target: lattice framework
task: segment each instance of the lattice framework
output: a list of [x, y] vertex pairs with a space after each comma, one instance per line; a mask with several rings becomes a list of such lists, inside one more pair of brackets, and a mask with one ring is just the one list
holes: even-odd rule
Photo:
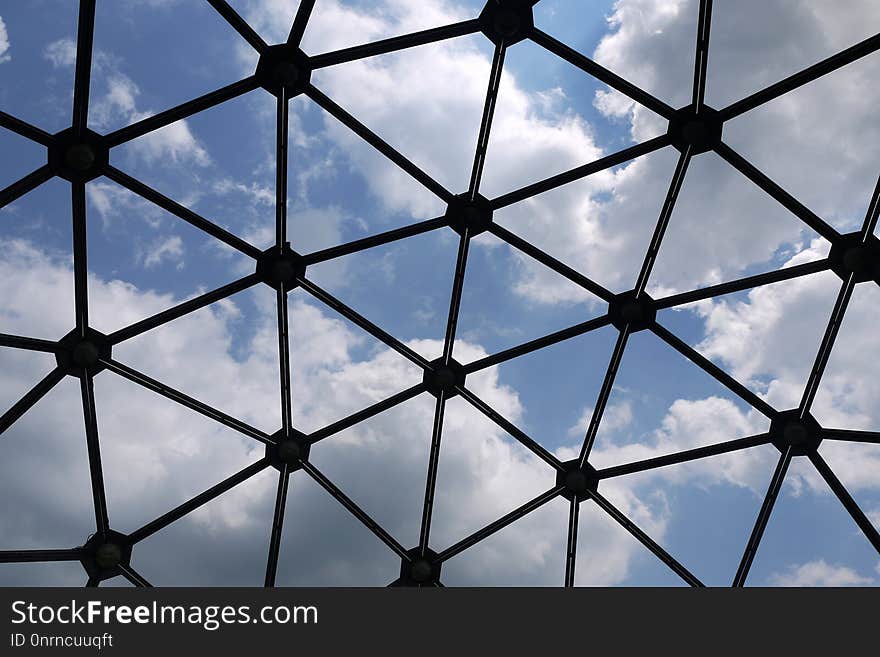
[[[539, 0], [489, 0], [477, 18], [313, 56], [299, 48], [316, 0], [301, 0], [286, 43], [269, 46], [225, 0], [206, 0], [261, 56], [255, 74], [103, 136], [86, 128], [96, 0], [80, 0], [72, 126], [54, 135], [1, 111], [0, 125], [46, 147], [47, 163], [0, 192], [0, 208], [57, 175], [71, 183], [76, 326], [58, 342], [0, 333], [1, 346], [56, 354], [57, 366], [0, 417], [1, 434], [68, 374], [80, 380], [96, 528], [81, 548], [0, 551], [0, 562], [80, 561], [88, 575], [87, 587], [120, 574], [137, 586], [150, 586], [130, 563], [136, 544], [270, 466], [280, 471], [264, 583], [274, 586], [290, 475], [301, 469], [401, 558], [400, 576], [391, 585], [440, 586], [441, 564], [559, 496], [570, 501], [564, 585], [574, 586], [579, 509], [590, 499], [690, 585], [702, 586], [700, 580], [621, 512], [598, 489], [606, 479], [772, 443], [781, 453], [732, 584], [743, 587], [792, 458], [807, 456], [878, 553], [880, 535], [817, 450], [823, 439], [880, 444], [880, 433], [822, 427], [809, 412], [856, 284], [880, 281], [880, 241], [873, 235], [880, 215], [880, 177], [860, 231], [841, 234], [721, 140], [724, 123], [880, 49], [880, 33], [717, 111], [705, 104], [712, 0], [699, 0], [692, 103], [677, 110], [534, 26], [532, 10]], [[310, 80], [313, 70], [480, 32], [495, 45], [491, 71], [468, 190], [457, 195], [446, 189], [318, 89]], [[670, 121], [663, 135], [489, 200], [479, 192], [506, 49], [526, 38]], [[276, 243], [264, 252], [108, 163], [110, 149], [260, 87], [277, 96]], [[104, 368], [266, 445], [266, 456], [126, 536], [112, 529], [107, 513], [92, 379]], [[85, 184], [102, 175], [255, 260], [253, 273], [105, 336], [88, 325]], [[712, 150], [832, 245], [828, 258], [656, 299], [646, 293], [648, 281], [692, 157]], [[442, 216], [307, 254], [294, 252], [286, 235], [288, 100], [302, 93], [445, 202], [449, 208]], [[282, 428], [270, 435], [113, 359], [113, 346], [262, 282], [276, 289], [277, 304]], [[843, 281], [797, 409], [776, 409], [660, 324], [656, 311], [828, 270], [835, 272]], [[615, 294], [492, 220], [494, 211], [669, 146], [680, 153], [657, 224], [633, 289]], [[621, 465], [596, 470], [588, 460], [629, 336], [644, 329], [650, 331], [770, 420], [768, 432]], [[465, 364], [452, 358], [470, 239], [485, 230], [608, 303], [607, 314]], [[307, 278], [311, 265], [447, 227], [460, 236], [442, 357], [429, 361]], [[297, 286], [424, 370], [422, 382], [307, 435], [292, 426], [287, 294]], [[308, 460], [313, 445], [424, 392], [436, 398], [419, 542], [413, 549], [405, 548]], [[557, 472], [555, 486], [439, 553], [430, 548], [430, 533], [446, 401], [458, 394]], [[619, 332], [578, 457], [564, 463], [476, 396], [465, 384], [468, 375], [611, 324]]]

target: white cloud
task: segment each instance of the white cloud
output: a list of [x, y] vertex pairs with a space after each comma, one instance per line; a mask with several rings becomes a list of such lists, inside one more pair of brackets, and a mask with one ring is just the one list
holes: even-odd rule
[[55, 68], [69, 67], [75, 65], [76, 57], [76, 42], [70, 38], [62, 38], [47, 45], [43, 53], [44, 57], [50, 61]]
[[7, 29], [2, 17], [0, 17], [0, 64], [11, 60], [11, 55], [9, 54], [10, 44]]
[[863, 586], [872, 586], [875, 582], [874, 578], [862, 576], [852, 569], [844, 566], [828, 564], [823, 560], [818, 560], [799, 565], [792, 565], [783, 573], [775, 573], [769, 577], [769, 583], [774, 586], [797, 587], [815, 587], [819, 586], [830, 587]]
[[155, 267], [166, 261], [176, 263], [176, 268], [181, 269], [184, 265], [183, 257], [184, 253], [184, 249], [182, 239], [177, 235], [155, 241], [146, 251], [143, 255], [143, 260], [144, 266], [148, 268]]

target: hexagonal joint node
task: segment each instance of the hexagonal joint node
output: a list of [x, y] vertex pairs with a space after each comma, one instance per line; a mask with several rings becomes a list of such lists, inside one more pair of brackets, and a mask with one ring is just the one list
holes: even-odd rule
[[873, 281], [880, 284], [880, 240], [875, 235], [871, 235], [864, 241], [860, 232], [853, 232], [841, 236], [833, 244], [829, 254], [831, 268], [842, 280], [847, 281], [850, 275], [854, 274], [856, 283]]
[[595, 468], [588, 463], [581, 467], [577, 458], [563, 463], [564, 469], [558, 472], [556, 482], [557, 486], [563, 486], [561, 495], [572, 502], [575, 498], [579, 502], [588, 498], [590, 491], [594, 492], [598, 491], [599, 477]]
[[274, 95], [279, 96], [282, 90], [286, 91], [287, 98], [292, 98], [304, 92], [310, 84], [311, 68], [309, 57], [300, 49], [287, 44], [281, 44], [268, 47], [260, 57], [255, 73], [259, 85]]
[[478, 193], [472, 200], [467, 192], [456, 196], [448, 205], [445, 215], [448, 225], [460, 235], [464, 234], [467, 229], [468, 237], [472, 237], [488, 230], [493, 220], [493, 211], [489, 200]]
[[428, 392], [437, 397], [444, 392], [446, 399], [458, 394], [455, 386], [464, 386], [466, 375], [463, 366], [452, 358], [446, 363], [442, 357], [430, 362], [431, 369], [424, 370], [423, 382]]
[[311, 444], [305, 434], [292, 429], [288, 434], [282, 429], [271, 436], [275, 444], [266, 444], [266, 456], [273, 467], [280, 471], [286, 466], [289, 474], [301, 468], [303, 463], [308, 460]]
[[692, 156], [713, 150], [721, 143], [723, 124], [716, 109], [703, 105], [698, 113], [692, 104], [677, 110], [669, 123], [668, 132], [672, 145], [682, 153], [690, 146]]
[[782, 453], [791, 445], [793, 456], [805, 456], [816, 451], [822, 441], [822, 428], [812, 415], [808, 413], [802, 418], [798, 409], [780, 412], [771, 422], [770, 435], [772, 442]]
[[533, 5], [535, 1], [525, 0], [488, 0], [484, 8], [478, 18], [483, 34], [497, 45], [509, 46], [526, 39], [534, 28]]
[[56, 353], [56, 359], [57, 365], [65, 370], [67, 374], [79, 377], [88, 372], [93, 375], [103, 370], [105, 366], [100, 362], [112, 357], [112, 345], [107, 336], [91, 328], [87, 328], [83, 336], [77, 328], [73, 330], [58, 341], [58, 349]]
[[609, 304], [608, 312], [613, 325], [621, 331], [628, 325], [630, 332], [637, 332], [648, 328], [653, 325], [656, 317], [656, 302], [651, 296], [644, 292], [638, 295], [633, 290], [616, 295]]
[[439, 584], [441, 569], [441, 563], [436, 552], [427, 549], [423, 552], [417, 547], [407, 551], [408, 558], [401, 559], [400, 577], [391, 586], [411, 587], [432, 586]]
[[104, 137], [88, 129], [79, 134], [72, 128], [68, 128], [57, 133], [53, 136], [53, 140], [48, 149], [48, 163], [54, 174], [71, 182], [87, 182], [103, 174], [109, 163], [109, 148]]
[[280, 250], [276, 245], [265, 250], [257, 260], [256, 273], [262, 282], [280, 291], [283, 285], [284, 291], [289, 291], [299, 285], [298, 278], [305, 275], [306, 265], [301, 255], [291, 249], [289, 241]]
[[109, 529], [104, 535], [99, 532], [91, 536], [82, 547], [83, 553], [80, 562], [90, 578], [102, 581], [122, 574], [119, 565], [128, 566], [130, 562], [133, 544], [127, 535]]

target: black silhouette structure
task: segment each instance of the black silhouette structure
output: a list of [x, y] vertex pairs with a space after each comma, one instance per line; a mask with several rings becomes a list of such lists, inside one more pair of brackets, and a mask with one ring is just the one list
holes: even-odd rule
[[[537, 0], [489, 0], [477, 18], [319, 55], [306, 55], [299, 45], [316, 0], [301, 1], [286, 43], [270, 46], [223, 0], [207, 1], [261, 56], [254, 75], [105, 135], [86, 128], [96, 0], [80, 0], [72, 126], [54, 135], [0, 111], [0, 125], [47, 147], [47, 163], [0, 192], [1, 208], [56, 175], [71, 182], [76, 326], [57, 342], [0, 333], [0, 345], [57, 354], [57, 367], [0, 417], [2, 433], [66, 375], [80, 379], [96, 526], [81, 548], [1, 551], [0, 562], [80, 561], [88, 575], [87, 587], [120, 574], [137, 586], [150, 586], [133, 566], [139, 542], [268, 467], [279, 471], [274, 518], [270, 533], [265, 586], [275, 583], [289, 477], [299, 471], [312, 478], [401, 558], [400, 574], [393, 586], [440, 586], [443, 563], [558, 496], [570, 501], [566, 567], [559, 580], [569, 587], [574, 584], [578, 516], [581, 504], [591, 500], [691, 586], [703, 586], [692, 573], [623, 514], [600, 491], [603, 480], [766, 444], [777, 446], [780, 457], [732, 584], [743, 587], [792, 458], [807, 457], [879, 553], [880, 535], [817, 450], [823, 440], [880, 443], [880, 433], [821, 427], [809, 412], [855, 285], [865, 283], [880, 284], [880, 241], [873, 235], [880, 213], [880, 178], [860, 231], [843, 235], [722, 141], [723, 123], [880, 49], [880, 33], [720, 110], [704, 104], [712, 0], [700, 0], [692, 103], [675, 109], [535, 27], [532, 12]], [[494, 55], [469, 188], [458, 195], [440, 185], [311, 83], [312, 70], [474, 33], [483, 33], [494, 45]], [[669, 120], [668, 133], [493, 199], [482, 197], [479, 189], [506, 49], [527, 38]], [[109, 149], [260, 87], [277, 97], [276, 241], [264, 252], [109, 164]], [[113, 530], [107, 514], [92, 379], [105, 369], [267, 445], [265, 457], [126, 536]], [[105, 336], [90, 327], [88, 318], [85, 184], [101, 175], [113, 181], [254, 259], [254, 273]], [[712, 150], [833, 245], [828, 258], [653, 300], [645, 290], [691, 158]], [[286, 236], [288, 99], [304, 94], [449, 205], [443, 216], [307, 254], [296, 253]], [[277, 290], [282, 427], [271, 436], [113, 359], [114, 345], [262, 282]], [[774, 408], [663, 326], [655, 319], [658, 310], [827, 270], [837, 273], [842, 285], [797, 409]], [[654, 233], [633, 289], [614, 294], [493, 221], [496, 210], [668, 146], [681, 152]], [[630, 334], [645, 330], [653, 333], [770, 420], [769, 432], [598, 470], [589, 457]], [[466, 364], [456, 362], [452, 353], [471, 237], [487, 231], [609, 303], [607, 314]], [[430, 362], [307, 278], [311, 265], [448, 226], [460, 236], [442, 357]], [[292, 427], [287, 293], [298, 286], [424, 370], [423, 382], [309, 434]], [[446, 401], [458, 394], [558, 472], [554, 487], [441, 552], [431, 549], [431, 523]], [[436, 397], [419, 544], [408, 549], [382, 528], [309, 460], [310, 451], [322, 440], [424, 392]], [[466, 386], [469, 374], [610, 324], [619, 331], [578, 459], [562, 462], [478, 397]]]

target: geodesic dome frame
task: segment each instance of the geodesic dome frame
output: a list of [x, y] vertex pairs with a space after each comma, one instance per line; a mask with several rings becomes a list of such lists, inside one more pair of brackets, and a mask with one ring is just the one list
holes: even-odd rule
[[[55, 135], [0, 111], [0, 125], [46, 147], [47, 163], [0, 192], [0, 208], [57, 175], [71, 183], [76, 326], [58, 342], [0, 333], [0, 346], [56, 354], [57, 367], [0, 417], [1, 434], [67, 375], [80, 380], [96, 527], [83, 546], [70, 549], [0, 551], [0, 562], [80, 561], [88, 575], [87, 587], [120, 574], [137, 586], [150, 586], [130, 563], [137, 543], [269, 467], [279, 470], [273, 525], [270, 531], [265, 585], [275, 583], [289, 477], [301, 469], [401, 558], [400, 576], [391, 585], [441, 586], [441, 564], [560, 495], [570, 501], [564, 585], [573, 587], [579, 506], [590, 499], [692, 587], [703, 583], [599, 493], [602, 480], [768, 444], [776, 446], [781, 454], [732, 584], [743, 587], [792, 458], [804, 456], [813, 464], [878, 553], [880, 535], [817, 450], [823, 439], [880, 443], [880, 433], [823, 427], [811, 416], [811, 406], [856, 284], [880, 284], [880, 242], [874, 234], [880, 212], [880, 178], [860, 230], [842, 235], [725, 143], [722, 137], [725, 122], [880, 49], [880, 33], [717, 111], [704, 103], [712, 0], [699, 0], [692, 103], [677, 110], [535, 27], [532, 12], [537, 0], [489, 0], [477, 18], [313, 56], [299, 49], [315, 0], [301, 0], [286, 43], [270, 46], [223, 0], [207, 1], [260, 55], [255, 73], [244, 79], [103, 136], [86, 128], [96, 0], [80, 0], [72, 124]], [[468, 190], [454, 195], [310, 83], [312, 70], [474, 33], [483, 33], [494, 45], [494, 55]], [[668, 120], [667, 133], [493, 199], [480, 195], [480, 185], [506, 49], [527, 38]], [[110, 149], [260, 87], [277, 97], [276, 243], [264, 252], [109, 164]], [[92, 378], [106, 369], [266, 445], [265, 457], [127, 535], [113, 530], [107, 513]], [[254, 259], [254, 273], [105, 336], [88, 325], [85, 184], [102, 175]], [[833, 245], [827, 258], [655, 300], [645, 290], [691, 158], [712, 150]], [[286, 233], [288, 100], [302, 93], [448, 204], [442, 216], [303, 255], [291, 248]], [[260, 283], [276, 289], [282, 428], [270, 435], [113, 359], [113, 346]], [[843, 282], [797, 409], [776, 409], [660, 324], [656, 311], [827, 270], [835, 272]], [[680, 153], [657, 224], [633, 289], [617, 295], [493, 221], [494, 211], [669, 146]], [[768, 432], [630, 463], [596, 470], [589, 457], [630, 334], [649, 330], [771, 421]], [[598, 317], [466, 364], [452, 358], [470, 239], [486, 231], [605, 301], [609, 311]], [[422, 369], [422, 382], [307, 435], [292, 426], [287, 293], [298, 286]], [[431, 362], [311, 281], [306, 274], [312, 265], [442, 228], [455, 230], [459, 243], [442, 356]], [[547, 491], [439, 553], [430, 548], [430, 533], [446, 401], [458, 394], [556, 471], [556, 483]], [[309, 461], [315, 444], [420, 394], [434, 395], [436, 402], [418, 546], [406, 549]], [[466, 385], [468, 375], [610, 324], [619, 332], [578, 458], [563, 462], [477, 397]]]

